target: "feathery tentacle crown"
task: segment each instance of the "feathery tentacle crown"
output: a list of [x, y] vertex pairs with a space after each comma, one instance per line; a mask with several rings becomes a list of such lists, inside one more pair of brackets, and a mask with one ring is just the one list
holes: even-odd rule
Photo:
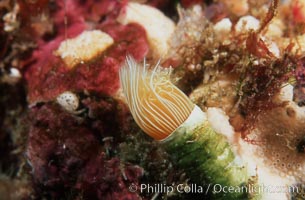
[[149, 71], [146, 67], [145, 60], [142, 68], [133, 58], [127, 56], [125, 65], [120, 70], [120, 81], [130, 109], [134, 119], [141, 129], [156, 140], [163, 140], [179, 127], [189, 116], [194, 108], [194, 104], [189, 99], [186, 95], [170, 82], [169, 78], [171, 70], [161, 68], [158, 63], [152, 71]]

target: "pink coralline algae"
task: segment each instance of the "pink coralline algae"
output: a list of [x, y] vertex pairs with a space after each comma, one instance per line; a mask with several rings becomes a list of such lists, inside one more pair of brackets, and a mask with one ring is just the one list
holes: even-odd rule
[[[169, 192], [154, 189], [140, 190], [140, 186], [171, 186], [184, 185], [186, 189], [198, 180], [203, 184], [212, 178], [203, 174], [198, 177], [194, 176], [197, 168], [188, 167], [187, 162], [199, 163], [189, 157], [182, 161], [175, 158], [184, 155], [183, 151], [168, 151], [170, 147], [152, 139], [142, 131], [134, 119], [127, 104], [126, 93], [119, 83], [119, 72], [129, 56], [142, 66], [145, 57], [149, 72], [159, 60], [162, 67], [171, 67], [170, 80], [191, 99], [184, 98], [192, 108], [196, 105], [207, 114], [207, 120], [215, 131], [230, 137], [221, 137], [230, 151], [231, 145], [234, 151], [230, 158], [236, 153], [245, 161], [245, 167], [257, 175], [249, 179], [251, 184], [257, 182], [269, 184], [269, 176], [286, 186], [303, 185], [305, 178], [303, 171], [300, 167], [304, 166], [305, 128], [305, 36], [305, 0], [286, 1], [274, 0], [250, 1], [216, 0], [85, 0], [0, 0], [0, 199], [97, 200], [182, 199], [214, 199], [219, 197], [212, 194]], [[303, 199], [304, 191], [298, 194], [284, 193], [278, 198]], [[214, 179], [223, 179], [223, 175], [215, 170]], [[197, 142], [192, 140], [185, 143], [192, 146]], [[223, 124], [216, 121], [224, 120], [229, 123]], [[200, 168], [210, 168], [206, 163]]]
[[130, 192], [128, 188], [131, 185], [135, 185], [137, 188], [139, 184], [139, 177], [143, 176], [143, 171], [140, 167], [127, 165], [126, 166], [122, 165], [119, 159], [115, 158], [105, 161], [105, 154], [102, 154], [91, 160], [90, 161], [83, 170], [79, 179], [78, 183], [76, 187], [85, 191], [83, 195], [85, 198], [92, 199], [98, 199], [129, 200], [142, 199], [137, 193]]
[[[143, 169], [137, 166], [122, 162], [118, 157], [112, 156], [107, 146], [103, 144], [103, 140], [99, 138], [99, 129], [92, 125], [91, 121], [95, 122], [93, 114], [90, 122], [84, 118], [77, 117], [64, 111], [58, 105], [50, 104], [42, 105], [44, 106], [32, 108], [30, 113], [31, 123], [29, 133], [27, 152], [28, 160], [32, 168], [33, 177], [37, 192], [42, 194], [47, 190], [47, 196], [54, 199], [67, 195], [80, 194], [87, 199], [140, 199], [137, 193], [130, 193], [127, 187], [131, 184], [139, 184], [140, 179], [143, 174]], [[114, 104], [108, 103], [108, 110], [103, 111], [102, 107], [94, 106], [88, 109], [98, 116], [98, 113], [109, 112], [115, 113], [115, 109]], [[104, 122], [104, 127], [109, 126], [114, 126], [115, 120], [112, 118], [112, 124], [106, 120], [101, 121], [100, 124]], [[87, 99], [87, 104], [91, 105]]]
[[33, 169], [34, 181], [39, 184], [41, 184], [48, 188], [54, 188], [54, 189], [60, 185], [62, 186], [62, 190], [72, 184], [74, 180], [71, 180], [71, 177], [75, 176], [73, 169], [77, 169], [85, 164], [91, 155], [95, 155], [99, 151], [99, 147], [98, 143], [95, 139], [93, 133], [79, 122], [77, 118], [70, 116], [62, 111], [58, 106], [46, 105], [39, 108], [33, 108], [31, 116], [33, 119], [32, 124], [30, 128], [27, 151], [27, 155]]
[[[99, 92], [106, 95], [113, 95], [119, 87], [118, 75], [118, 71], [127, 54], [133, 55], [138, 60], [142, 60], [149, 50], [148, 44], [144, 28], [137, 24], [132, 24], [122, 25], [116, 22], [116, 18], [120, 11], [123, 12], [126, 2], [112, 1], [102, 1], [96, 4], [92, 1], [87, 2], [67, 0], [64, 5], [64, 1], [56, 1], [57, 11], [53, 13], [55, 31], [46, 39], [37, 39], [38, 47], [33, 53], [31, 57], [24, 62], [24, 69], [28, 87], [28, 99], [31, 104], [53, 100], [61, 93], [67, 90], [77, 92], [89, 91], [90, 92]], [[66, 66], [64, 62], [59, 57], [54, 55], [54, 51], [58, 48], [61, 42], [67, 37], [72, 38], [80, 34], [85, 30], [90, 30], [93, 29], [100, 30], [108, 34], [114, 39], [114, 43], [111, 47], [88, 63], [80, 63], [72, 69]], [[68, 22], [65, 26], [65, 18]]]

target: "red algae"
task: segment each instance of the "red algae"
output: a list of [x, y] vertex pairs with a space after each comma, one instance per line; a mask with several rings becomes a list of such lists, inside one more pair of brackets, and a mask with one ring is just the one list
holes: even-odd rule
[[289, 77], [293, 76], [293, 71], [294, 61], [287, 56], [284, 60], [275, 62], [270, 64], [272, 66], [262, 66], [256, 67], [259, 69], [250, 69], [244, 74], [249, 79], [244, 87], [243, 86], [242, 93], [243, 91], [242, 101], [239, 108], [241, 112], [245, 119], [242, 130], [241, 130], [243, 138], [247, 138], [247, 134], [255, 127], [257, 120], [258, 116], [267, 112], [277, 107], [284, 106], [284, 103], [280, 104], [274, 102], [273, 99], [276, 94], [278, 94], [283, 84], [288, 81]]
[[300, 58], [296, 64], [297, 66], [295, 72], [296, 81], [296, 85], [294, 91], [294, 101], [300, 106], [304, 106], [305, 104], [305, 92], [304, 88], [305, 82], [305, 58]]
[[[64, 40], [66, 36], [73, 37], [79, 34], [86, 29], [87, 25], [85, 21], [88, 20], [83, 13], [85, 11], [81, 9], [79, 3], [74, 1], [67, 1], [66, 6], [66, 16], [63, 7], [63, 1], [57, 5], [62, 8], [58, 12], [54, 13], [54, 24], [57, 30], [54, 38], [47, 41], [42, 40], [38, 41], [38, 48], [28, 60], [25, 64], [25, 76], [28, 83], [28, 99], [31, 104], [38, 102], [52, 100], [61, 93], [68, 90], [75, 91], [89, 91], [100, 92], [107, 95], [113, 95], [119, 87], [118, 76], [118, 71], [121, 64], [124, 60], [127, 54], [133, 55], [138, 60], [143, 59], [148, 51], [148, 43], [146, 38], [145, 31], [142, 27], [136, 24], [121, 25], [114, 21], [119, 5], [110, 1], [98, 5], [108, 7], [95, 14], [101, 15], [106, 13], [108, 18], [100, 23], [95, 24], [96, 28], [100, 29], [113, 37], [115, 44], [102, 55], [100, 55], [90, 63], [80, 64], [70, 71], [60, 59], [60, 58], [53, 55], [53, 51], [57, 49], [60, 43]], [[64, 18], [67, 17], [68, 24], [65, 28]], [[88, 4], [89, 8], [93, 9], [89, 2]], [[90, 18], [96, 18], [93, 16], [88, 16]]]
[[139, 187], [139, 179], [143, 174], [143, 169], [137, 166], [127, 165], [122, 164], [118, 158], [113, 158], [107, 161], [105, 154], [100, 154], [93, 159], [88, 162], [86, 166], [80, 173], [79, 179], [77, 185], [76, 183], [76, 188], [83, 190], [83, 197], [87, 199], [102, 199], [109, 200], [116, 199], [133, 200], [142, 199], [137, 192], [133, 192], [129, 191], [129, 185], [133, 184], [135, 187]]
[[299, 85], [305, 85], [305, 57], [304, 57], [300, 59], [299, 59], [297, 63], [296, 71], [294, 72], [296, 72], [296, 76], [297, 82]]
[[250, 53], [258, 57], [259, 58], [267, 58], [272, 59], [270, 58], [275, 58], [275, 55], [271, 52], [269, 50], [265, 43], [260, 37], [257, 33], [253, 32], [249, 33], [246, 43], [247, 49]]
[[46, 10], [48, 5], [50, 1], [48, 0], [34, 0], [36, 1], [29, 0], [21, 1], [23, 0], [18, 0], [18, 3], [22, 12], [19, 14], [21, 14], [21, 18], [24, 19], [30, 17], [35, 16], [41, 13], [45, 10]]
[[107, 56], [112, 57], [118, 60], [122, 64], [126, 57], [126, 55], [132, 55], [135, 59], [139, 61], [143, 59], [147, 54], [149, 50], [148, 43], [147, 39], [145, 35], [146, 33], [143, 27], [135, 23], [125, 25], [121, 25], [115, 22], [107, 23], [101, 25], [101, 30], [109, 34], [115, 41], [114, 47], [111, 47], [107, 53]]
[[304, 23], [305, 21], [304, 7], [305, 5], [299, 2], [301, 1], [297, 0], [293, 2], [291, 8], [292, 6], [292, 11], [293, 19], [295, 23]]
[[[4, 111], [0, 113], [0, 184], [10, 188], [4, 193], [6, 198], [16, 183], [22, 183], [20, 188], [26, 188], [27, 199], [131, 199], [192, 199], [192, 194], [179, 194], [175, 192], [168, 194], [158, 194], [145, 191], [130, 192], [128, 187], [133, 184], [138, 188], [142, 184], [163, 183], [167, 185], [186, 184], [191, 183], [184, 170], [178, 170], [160, 144], [151, 140], [136, 125], [125, 103], [121, 98], [118, 72], [128, 54], [140, 62], [146, 57], [149, 63], [155, 63], [154, 51], [159, 51], [149, 46], [151, 39], [141, 20], [123, 25], [118, 16], [123, 17], [129, 0], [19, 0], [13, 1], [5, 0], [0, 2], [0, 17], [7, 19], [0, 22], [0, 107]], [[177, 22], [168, 53], [161, 56], [162, 67], [174, 67], [171, 80], [185, 93], [190, 95], [190, 99], [204, 110], [214, 107], [223, 109], [235, 130], [236, 138], [250, 147], [254, 146], [258, 149], [280, 149], [279, 143], [283, 141], [283, 149], [287, 148], [285, 142], [293, 144], [290, 153], [304, 155], [304, 145], [303, 126], [295, 127], [298, 121], [299, 111], [288, 107], [289, 104], [298, 105], [300, 110], [305, 104], [305, 92], [304, 25], [303, 0], [292, 1], [288, 4], [282, 4], [282, 1], [253, 0], [245, 1], [249, 7], [242, 13], [235, 12], [223, 1], [182, 0], [178, 1], [162, 0], [144, 0], [131, 3], [141, 3], [152, 6], [161, 11], [172, 23]], [[78, 59], [70, 66], [58, 49], [65, 45], [64, 41], [77, 38], [88, 32], [101, 32], [110, 38], [109, 45], [87, 59]], [[276, 98], [287, 84], [292, 91], [293, 100], [278, 102]], [[248, 16], [249, 26], [236, 28], [241, 18]], [[278, 110], [283, 111], [288, 120], [272, 120], [277, 117]], [[291, 130], [293, 135], [298, 134], [298, 140], [291, 142], [289, 136]], [[1, 180], [1, 174], [9, 175], [10, 182]], [[266, 131], [253, 137], [252, 133], [259, 129]], [[277, 131], [285, 134], [280, 140], [272, 139], [279, 137]], [[75, 52], [73, 45], [62, 48]], [[62, 102], [58, 101], [58, 95], [64, 95]], [[275, 157], [269, 153], [267, 159]], [[74, 104], [67, 109], [68, 103]], [[202, 195], [198, 198], [209, 198]], [[67, 94], [72, 98], [65, 98]]]
[[268, 11], [266, 15], [263, 19], [259, 29], [256, 32], [252, 31], [249, 33], [246, 42], [246, 46], [248, 51], [255, 56], [259, 58], [263, 58], [274, 59], [275, 57], [275, 55], [271, 52], [270, 51], [265, 42], [260, 37], [259, 33], [263, 31], [271, 21], [274, 17], [276, 14], [278, 6], [278, 0], [273, 0], [270, 5]]
[[[107, 132], [111, 132], [113, 137], [114, 132], [119, 132], [115, 129], [116, 117], [115, 113], [120, 113], [120, 111], [115, 111], [117, 107], [114, 102], [97, 102], [88, 98], [85, 105], [89, 105], [91, 124], [86, 120], [63, 111], [58, 105], [50, 104], [46, 104], [40, 107], [35, 107], [31, 109], [30, 118], [31, 118], [27, 150], [27, 157], [33, 169], [33, 177], [37, 192], [48, 191], [48, 196], [52, 198], [60, 198], [63, 194], [84, 192], [81, 195], [86, 198], [111, 199], [115, 198], [120, 200], [125, 195], [129, 196], [129, 199], [139, 199], [138, 193], [129, 193], [128, 189], [129, 183], [138, 184], [140, 178], [143, 174], [143, 169], [135, 165], [123, 162], [117, 157], [110, 156], [111, 148], [106, 146], [106, 140], [104, 145], [98, 142], [96, 131], [101, 135], [107, 135]], [[101, 121], [95, 117], [107, 116]], [[97, 121], [100, 127], [96, 127]]]
[[184, 8], [188, 8], [194, 5], [201, 4], [202, 2], [202, 0], [181, 0], [181, 4]]
[[131, 129], [131, 115], [126, 104], [120, 101], [106, 96], [96, 95], [98, 96], [91, 95], [90, 97], [86, 97], [81, 101], [83, 105], [87, 110], [87, 116], [90, 120], [90, 124], [93, 130], [98, 133], [99, 137], [115, 137], [114, 140], [115, 142], [119, 142], [123, 139], [122, 137], [129, 134]]
[[[31, 57], [24, 61], [23, 65], [25, 69], [25, 77], [27, 81], [28, 85], [28, 98], [31, 103], [37, 102], [45, 100], [50, 100], [52, 92], [45, 97], [42, 95], [44, 94], [41, 86], [45, 87], [47, 85], [52, 88], [57, 87], [58, 86], [56, 94], [52, 97], [58, 96], [57, 95], [65, 90], [65, 87], [54, 83], [50, 85], [50, 80], [58, 74], [62, 75], [66, 71], [67, 71], [64, 67], [60, 67], [62, 64], [59, 58], [58, 58], [53, 55], [53, 51], [57, 49], [60, 43], [65, 39], [66, 35], [68, 35], [71, 37], [76, 36], [84, 30], [86, 26], [83, 17], [81, 17], [81, 11], [79, 7], [75, 5], [76, 2], [68, 0], [66, 3], [67, 7], [66, 13], [64, 10], [64, 6], [65, 6], [63, 1], [58, 1], [59, 10], [53, 14], [54, 20], [55, 21], [54, 25], [56, 29], [57, 33], [49, 42], [39, 38], [37, 42], [38, 47], [33, 53]], [[65, 16], [69, 22], [69, 24], [66, 28], [65, 24]], [[48, 75], [53, 76], [48, 79]], [[58, 70], [58, 72], [56, 73], [53, 72]], [[42, 84], [46, 82], [46, 85]], [[56, 84], [57, 86], [53, 85]]]
[[123, 0], [119, 1], [109, 0], [98, 1], [94, 0], [89, 0], [85, 1], [80, 1], [80, 3], [84, 10], [83, 15], [88, 20], [97, 23], [105, 21], [115, 21], [116, 17], [118, 17], [119, 13], [123, 11], [124, 11], [125, 8], [128, 2], [128, 0]]
[[[35, 181], [49, 187], [53, 186], [60, 181], [59, 177], [64, 177], [68, 178], [71, 174], [68, 174], [67, 170], [72, 165], [82, 165], [91, 155], [95, 155], [100, 148], [92, 132], [83, 125], [79, 123], [77, 118], [70, 115], [70, 114], [63, 112], [59, 106], [55, 105], [45, 105], [40, 108], [38, 107], [32, 109], [30, 115], [33, 120], [30, 127], [27, 151], [28, 158], [33, 168], [34, 172]], [[62, 123], [64, 120], [65, 124]]]

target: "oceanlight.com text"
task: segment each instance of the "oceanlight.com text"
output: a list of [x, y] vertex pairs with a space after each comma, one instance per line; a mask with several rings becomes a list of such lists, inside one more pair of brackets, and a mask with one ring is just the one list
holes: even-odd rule
[[210, 193], [214, 194], [223, 193], [248, 193], [252, 194], [273, 193], [297, 193], [301, 192], [299, 187], [295, 186], [279, 185], [265, 185], [263, 184], [259, 185], [255, 184], [251, 185], [235, 186], [230, 186], [218, 184], [207, 184], [203, 185], [193, 184], [180, 184], [176, 185], [156, 184], [141, 184], [139, 185], [131, 184], [129, 188], [130, 192], [151, 193], [160, 193], [160, 194], [164, 193], [168, 194], [173, 192], [184, 193], [193, 193], [206, 194]]

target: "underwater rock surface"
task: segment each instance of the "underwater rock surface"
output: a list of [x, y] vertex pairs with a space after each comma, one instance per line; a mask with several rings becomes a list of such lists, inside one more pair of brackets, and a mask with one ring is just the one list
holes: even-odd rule
[[[99, 199], [106, 200], [129, 199], [216, 199], [220, 196], [208, 188], [215, 189], [218, 183], [211, 183], [206, 180], [219, 180], [226, 183], [226, 169], [235, 170], [234, 165], [241, 166], [247, 180], [234, 186], [271, 185], [275, 182], [286, 190], [279, 192], [264, 191], [258, 194], [241, 193], [249, 199], [305, 199], [304, 185], [305, 153], [305, 25], [305, 1], [253, 0], [244, 1], [221, 0], [217, 1], [207, 0], [87, 0], [1, 0], [0, 8], [0, 199]], [[169, 99], [178, 93], [185, 95], [190, 107], [197, 105], [207, 116], [214, 137], [199, 141], [205, 131], [199, 128], [194, 135], [178, 138], [179, 144], [171, 143], [166, 147], [162, 142], [153, 140], [138, 126], [134, 111], [142, 111], [141, 115], [154, 116], [155, 130], [163, 130], [169, 123], [158, 129], [158, 117], [168, 114], [163, 104], [158, 106], [164, 110], [153, 115], [134, 103], [138, 110], [131, 107], [120, 83], [120, 72], [128, 56], [150, 73], [155, 75], [151, 80], [148, 75], [143, 79], [146, 85], [138, 84], [128, 89], [135, 95], [137, 86], [142, 92], [151, 86], [156, 95], [151, 97], [148, 93], [139, 94], [140, 102], [155, 102], [163, 97]], [[175, 102], [181, 102], [176, 108], [184, 107], [182, 100], [177, 97]], [[209, 174], [201, 173], [199, 169], [216, 172]], [[165, 68], [168, 76], [157, 74]], [[216, 153], [217, 148], [222, 150], [221, 156]], [[174, 115], [165, 120], [176, 120]], [[222, 144], [212, 139], [221, 138]], [[230, 162], [226, 167], [221, 160]], [[202, 184], [203, 192], [195, 181]], [[173, 133], [179, 127], [171, 127]]]

